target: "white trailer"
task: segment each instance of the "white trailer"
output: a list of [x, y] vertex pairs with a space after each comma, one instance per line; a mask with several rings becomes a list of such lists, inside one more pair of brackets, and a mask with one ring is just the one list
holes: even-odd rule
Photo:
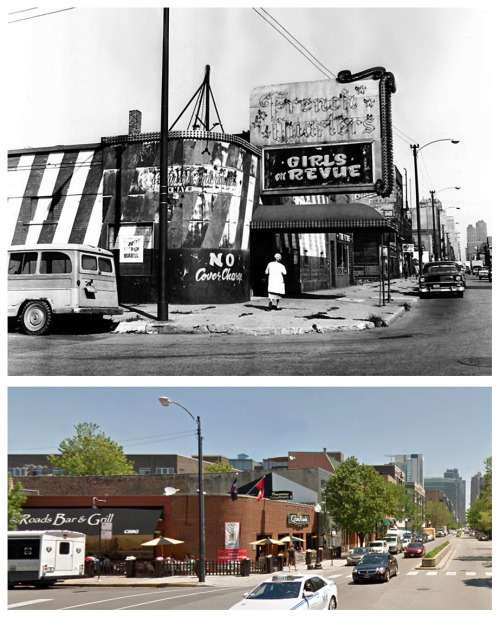
[[9, 588], [19, 584], [30, 584], [40, 588], [49, 586], [58, 580], [84, 577], [85, 557], [85, 534], [78, 532], [58, 530], [36, 530], [32, 531], [8, 531], [8, 584]]

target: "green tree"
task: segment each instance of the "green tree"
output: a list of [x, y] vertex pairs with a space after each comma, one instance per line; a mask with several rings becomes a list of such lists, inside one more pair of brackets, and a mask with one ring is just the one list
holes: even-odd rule
[[409, 530], [420, 530], [423, 524], [422, 515], [422, 511], [418, 504], [417, 497], [415, 490], [407, 488], [403, 485], [395, 485], [389, 482], [389, 497], [388, 514], [392, 517], [398, 520], [407, 522]]
[[343, 528], [357, 533], [362, 545], [365, 534], [371, 533], [385, 516], [388, 499], [387, 488], [387, 483], [373, 467], [359, 463], [355, 457], [350, 457], [343, 462], [329, 478], [325, 486], [325, 496], [326, 508], [335, 523]]
[[229, 464], [225, 464], [221, 462], [213, 462], [204, 467], [204, 472], [211, 473], [218, 473], [231, 472], [235, 469]]
[[50, 455], [48, 458], [52, 465], [62, 469], [65, 474], [73, 476], [104, 475], [134, 474], [133, 464], [127, 460], [122, 447], [99, 430], [99, 425], [92, 423], [81, 423], [75, 425], [76, 435], [65, 439], [59, 444], [59, 454]]
[[442, 502], [426, 502], [425, 517], [426, 521], [431, 523], [431, 527], [437, 528], [439, 526], [443, 526], [454, 527], [454, 520], [447, 506]]
[[19, 482], [14, 482], [9, 472], [8, 479], [8, 530], [17, 530], [17, 523], [23, 514], [22, 507], [27, 498], [24, 492], [23, 485]]
[[467, 521], [470, 526], [475, 529], [490, 533], [492, 530], [492, 457], [490, 456], [485, 461], [486, 472], [484, 476], [483, 483], [480, 495], [471, 505], [467, 513]]

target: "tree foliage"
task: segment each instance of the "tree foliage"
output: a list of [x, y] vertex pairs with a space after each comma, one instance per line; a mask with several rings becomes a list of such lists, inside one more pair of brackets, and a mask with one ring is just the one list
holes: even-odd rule
[[22, 510], [22, 506], [27, 498], [24, 492], [23, 485], [19, 482], [14, 482], [9, 472], [8, 479], [8, 530], [17, 530], [17, 522], [21, 517], [23, 513]]
[[336, 524], [344, 528], [357, 533], [362, 544], [365, 533], [370, 533], [375, 530], [379, 523], [387, 514], [388, 502], [387, 483], [373, 467], [358, 463], [356, 457], [350, 457], [343, 462], [329, 478], [325, 487], [325, 498], [327, 510]]
[[467, 513], [467, 523], [473, 528], [485, 532], [491, 533], [492, 529], [492, 457], [490, 456], [484, 461], [486, 472], [484, 476], [481, 492], [479, 498], [472, 503]]
[[102, 432], [96, 423], [85, 423], [75, 425], [76, 432], [74, 436], [64, 439], [59, 446], [59, 454], [50, 455], [48, 459], [54, 467], [61, 468], [65, 474], [73, 476], [104, 475], [135, 474], [133, 464], [127, 460], [122, 447]]
[[229, 464], [227, 464], [220, 462], [213, 462], [204, 467], [204, 472], [211, 473], [218, 473], [231, 472], [235, 469]]
[[425, 516], [426, 522], [430, 522], [431, 527], [437, 528], [439, 526], [455, 527], [455, 522], [447, 506], [442, 502], [426, 502]]

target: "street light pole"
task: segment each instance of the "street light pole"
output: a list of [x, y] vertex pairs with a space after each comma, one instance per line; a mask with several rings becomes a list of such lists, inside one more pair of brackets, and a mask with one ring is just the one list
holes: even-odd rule
[[425, 144], [421, 148], [418, 144], [410, 145], [410, 147], [413, 151], [415, 178], [416, 209], [417, 219], [417, 231], [418, 247], [419, 275], [422, 271], [422, 255], [421, 232], [420, 207], [419, 202], [419, 193], [418, 170], [417, 158], [420, 151], [431, 144], [443, 141], [449, 141], [453, 144], [458, 144], [460, 140], [456, 140], [449, 138], [445, 138], [441, 139], [435, 140]]
[[204, 514], [204, 491], [202, 441], [201, 426], [201, 421], [199, 416], [195, 417], [189, 410], [179, 403], [163, 396], [158, 398], [162, 406], [168, 406], [173, 403], [187, 412], [192, 419], [197, 423], [198, 453], [198, 482], [199, 532], [199, 561], [198, 578], [200, 583], [205, 582], [205, 537]]
[[[98, 568], [98, 577], [97, 581], [100, 581], [101, 570], [102, 560], [103, 560], [102, 553], [101, 545], [102, 529], [102, 513], [98, 513], [99, 517], [99, 527], [98, 532], [99, 536], [98, 541], [98, 546], [99, 550], [98, 551], [99, 555]], [[106, 498], [100, 499], [97, 497], [93, 497], [93, 502], [92, 509], [99, 509], [95, 502], [102, 502], [106, 503]]]
[[316, 562], [314, 568], [317, 569], [321, 569], [322, 567], [319, 554], [320, 545], [319, 526], [319, 519], [322, 508], [320, 504], [318, 503], [314, 506], [314, 510], [316, 514], [316, 519], [317, 535], [316, 533], [317, 541]]

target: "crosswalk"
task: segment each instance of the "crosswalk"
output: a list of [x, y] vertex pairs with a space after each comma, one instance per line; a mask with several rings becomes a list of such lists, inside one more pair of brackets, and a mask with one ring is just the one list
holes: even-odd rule
[[[405, 575], [410, 576], [421, 576], [433, 577], [442, 576], [451, 576], [451, 577], [463, 575], [463, 572], [459, 573], [455, 571], [420, 571], [416, 570], [414, 571], [410, 571]], [[475, 571], [465, 571], [465, 577], [485, 577], [489, 578], [492, 577], [492, 571], [477, 572]], [[331, 575], [327, 578], [332, 579], [343, 577], [347, 579], [352, 579], [352, 573], [346, 574], [340, 573]]]

